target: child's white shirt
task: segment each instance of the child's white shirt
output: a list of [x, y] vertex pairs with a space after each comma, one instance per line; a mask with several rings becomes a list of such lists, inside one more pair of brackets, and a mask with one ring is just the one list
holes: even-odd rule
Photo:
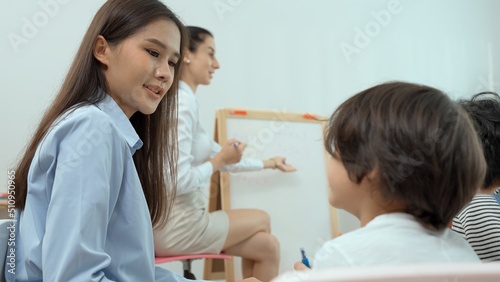
[[443, 263], [450, 262], [479, 262], [479, 259], [468, 243], [459, 235], [449, 229], [442, 231], [433, 231], [426, 228], [415, 219], [412, 215], [404, 213], [391, 213], [378, 216], [362, 228], [352, 231], [325, 243], [316, 253], [312, 267], [316, 269], [336, 267], [347, 267], [360, 266], [439, 262]]

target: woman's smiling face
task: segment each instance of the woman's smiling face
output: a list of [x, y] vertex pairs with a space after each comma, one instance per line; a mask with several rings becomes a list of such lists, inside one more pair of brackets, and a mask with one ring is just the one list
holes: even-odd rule
[[152, 114], [173, 83], [174, 75], [174, 67], [180, 59], [180, 47], [181, 37], [179, 29], [174, 22], [162, 19], [153, 22], [115, 46], [109, 46], [103, 37], [98, 38], [94, 50], [94, 55], [103, 65], [103, 70], [106, 80], [109, 94], [129, 118], [138, 111], [144, 114]]

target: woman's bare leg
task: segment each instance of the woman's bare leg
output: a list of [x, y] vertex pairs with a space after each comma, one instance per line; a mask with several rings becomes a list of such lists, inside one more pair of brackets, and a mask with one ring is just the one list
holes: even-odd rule
[[253, 276], [264, 282], [269, 281], [278, 275], [279, 263], [280, 258], [279, 251], [279, 243], [277, 239], [270, 234], [270, 220], [268, 215], [263, 210], [242, 209], [240, 210], [234, 210], [226, 211], [228, 215], [230, 223], [228, 236], [224, 245], [224, 253], [242, 257], [242, 272], [245, 278]]

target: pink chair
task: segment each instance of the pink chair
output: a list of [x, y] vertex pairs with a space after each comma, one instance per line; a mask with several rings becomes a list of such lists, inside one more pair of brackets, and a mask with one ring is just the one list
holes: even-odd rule
[[197, 280], [195, 276], [191, 271], [191, 261], [198, 259], [204, 259], [208, 258], [213, 259], [223, 259], [225, 260], [232, 259], [232, 256], [220, 253], [222, 254], [193, 254], [187, 255], [171, 256], [159, 257], [155, 257], [155, 264], [160, 264], [175, 261], [181, 261], [183, 264], [183, 276], [188, 279]]

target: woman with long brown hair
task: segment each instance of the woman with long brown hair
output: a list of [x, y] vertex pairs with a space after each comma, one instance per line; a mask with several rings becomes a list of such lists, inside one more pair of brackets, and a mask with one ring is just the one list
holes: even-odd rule
[[[175, 186], [175, 177], [164, 177], [164, 163], [170, 164], [168, 174], [176, 176], [176, 142], [177, 90], [180, 60], [187, 39], [184, 26], [174, 13], [158, 0], [108, 0], [98, 11], [86, 33], [69, 71], [54, 101], [45, 114], [28, 145], [16, 170], [16, 205], [15, 270], [6, 268], [7, 281], [180, 281], [184, 279], [154, 265], [152, 226], [164, 226], [169, 210], [170, 202], [174, 199], [175, 189], [163, 189]], [[173, 183], [165, 183], [165, 179], [170, 179]]]

